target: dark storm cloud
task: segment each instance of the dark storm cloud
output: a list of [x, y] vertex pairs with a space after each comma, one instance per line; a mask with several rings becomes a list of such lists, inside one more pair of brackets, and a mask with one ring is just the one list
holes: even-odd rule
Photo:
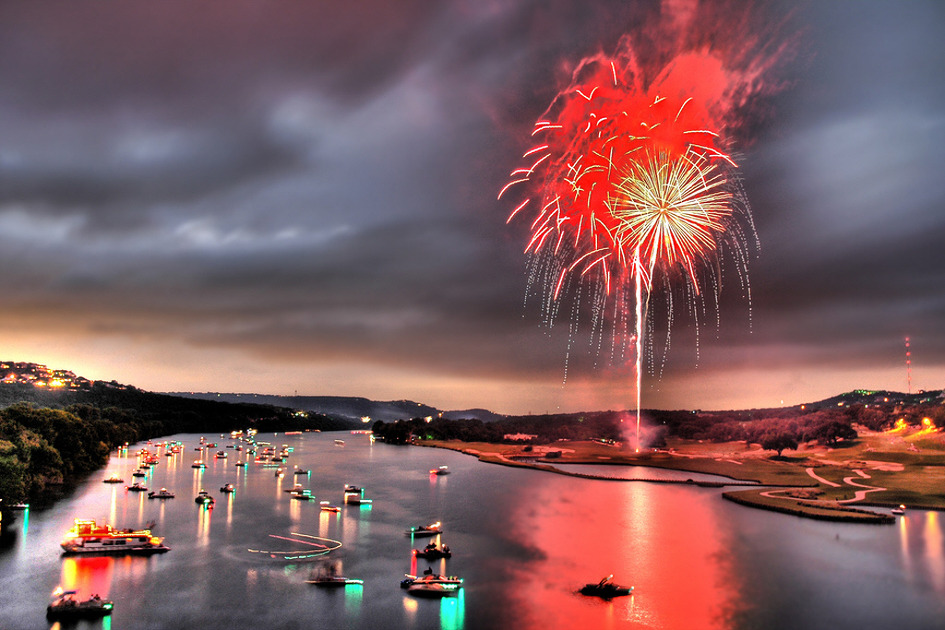
[[[654, 64], [675, 44], [657, 36], [687, 14], [709, 26], [711, 4], [637, 2], [376, 0], [371, 2], [5, 3], [0, 6], [0, 280], [7, 325], [43, 324], [73, 335], [105, 334], [157, 345], [170, 339], [198, 348], [239, 348], [270, 363], [359, 360], [399, 371], [560, 383], [567, 353], [572, 377], [593, 380], [611, 359], [597, 354], [584, 325], [571, 337], [567, 320], [547, 331], [534, 301], [524, 307], [526, 224], [504, 225], [509, 209], [495, 197], [527, 145], [530, 128], [582, 57], [613, 49], [628, 32]], [[763, 248], [751, 266], [752, 314], [741, 286], [726, 283], [718, 329], [710, 313], [697, 341], [691, 323], [679, 316], [663, 379], [685, 379], [749, 364], [777, 371], [824, 361], [840, 364], [881, 361], [909, 330], [943, 352], [935, 323], [942, 321], [943, 250], [935, 244], [944, 226], [943, 156], [941, 11], [935, 3], [809, 3], [799, 9], [766, 2], [766, 9], [808, 26], [796, 66], [777, 79], [795, 84], [748, 121], [759, 137], [744, 149], [743, 173]], [[711, 22], [715, 30], [768, 29], [764, 20], [754, 24]]]
[[796, 360], [828, 366], [895, 365], [901, 363], [903, 336], [921, 339], [926, 364], [941, 364], [945, 346], [939, 332], [945, 313], [939, 287], [945, 287], [945, 250], [936, 245], [945, 231], [945, 185], [940, 168], [945, 159], [945, 111], [942, 106], [945, 88], [937, 68], [945, 66], [945, 49], [939, 36], [945, 17], [942, 6], [932, 2], [904, 4], [876, 3], [822, 3], [805, 8], [813, 54], [809, 70], [779, 103], [782, 123], [773, 129], [746, 168], [752, 172], [750, 186], [764, 246], [753, 276], [757, 323], [774, 338], [809, 349]]

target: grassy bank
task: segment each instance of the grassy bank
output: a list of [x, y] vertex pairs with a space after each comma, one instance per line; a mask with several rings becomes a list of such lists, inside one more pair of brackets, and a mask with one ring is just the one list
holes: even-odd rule
[[[892, 516], [859, 509], [854, 506], [875, 506], [892, 507], [902, 504], [915, 508], [945, 510], [945, 441], [940, 434], [916, 436], [865, 432], [859, 439], [844, 443], [840, 449], [806, 444], [782, 457], [743, 443], [706, 443], [676, 440], [665, 450], [638, 453], [626, 447], [595, 442], [565, 442], [529, 447], [523, 445], [452, 441], [427, 441], [423, 445], [455, 450], [477, 457], [483, 462], [528, 468], [572, 476], [605, 479], [614, 478], [555, 469], [555, 464], [586, 464], [661, 468], [726, 477], [737, 482], [755, 482], [767, 488], [725, 492], [724, 498], [747, 506], [810, 518], [845, 522], [892, 523]], [[732, 484], [702, 482], [698, 484], [716, 486]], [[796, 489], [781, 493], [771, 488]]]

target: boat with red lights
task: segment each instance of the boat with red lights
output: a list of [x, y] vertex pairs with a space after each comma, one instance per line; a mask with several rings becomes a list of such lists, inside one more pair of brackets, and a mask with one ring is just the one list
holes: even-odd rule
[[99, 525], [93, 520], [75, 519], [73, 528], [67, 532], [65, 538], [60, 544], [65, 554], [140, 554], [147, 555], [166, 552], [170, 548], [163, 544], [163, 538], [154, 536], [149, 529], [134, 530], [130, 529], [117, 530], [106, 524]]
[[435, 560], [443, 558], [451, 558], [451, 551], [448, 545], [438, 545], [434, 542], [431, 542], [422, 549], [415, 549], [413, 553], [416, 557], [431, 560]]

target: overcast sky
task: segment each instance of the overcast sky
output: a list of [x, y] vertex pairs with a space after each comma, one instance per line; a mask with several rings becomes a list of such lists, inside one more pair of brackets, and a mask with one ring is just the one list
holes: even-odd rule
[[[566, 317], [550, 330], [525, 300], [527, 224], [505, 224], [510, 208], [495, 196], [530, 145], [530, 130], [581, 57], [613, 50], [622, 34], [644, 34], [656, 20], [695, 3], [618, 0], [384, 0], [284, 2], [222, 1], [0, 2], [0, 359], [41, 362], [92, 378], [130, 383], [144, 389], [364, 396], [380, 400], [411, 399], [447, 409], [482, 407], [506, 413], [630, 408], [634, 398], [632, 374], [571, 336]], [[945, 3], [888, 1], [766, 2], [758, 11], [790, 43], [772, 80], [780, 85], [736, 151], [761, 246], [750, 266], [751, 301], [723, 289], [720, 312], [701, 323], [697, 340], [691, 317], [677, 315], [662, 377], [644, 379], [644, 408], [749, 408], [813, 401], [856, 388], [907, 390], [904, 337], [912, 340], [912, 390], [945, 388]], [[725, 20], [725, 2], [713, 2], [714, 16]]]

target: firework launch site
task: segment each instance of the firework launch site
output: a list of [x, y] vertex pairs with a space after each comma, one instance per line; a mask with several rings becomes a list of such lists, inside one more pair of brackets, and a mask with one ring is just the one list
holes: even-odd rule
[[[627, 482], [683, 483], [726, 488], [723, 497], [744, 505], [815, 519], [872, 523], [894, 523], [895, 515], [908, 507], [945, 511], [945, 497], [940, 482], [945, 464], [945, 409], [941, 393], [925, 394], [908, 403], [892, 402], [889, 393], [860, 391], [830, 399], [819, 404], [752, 412], [647, 412], [656, 419], [645, 428], [644, 448], [635, 447], [628, 414], [608, 413], [510, 418], [495, 423], [421, 419], [375, 424], [375, 436], [386, 441], [444, 448], [464, 452], [488, 463], [524, 467], [559, 474]], [[693, 472], [693, 478], [648, 478], [645, 472], [630, 478], [620, 473], [620, 466]], [[880, 403], [862, 404], [865, 395]], [[698, 475], [714, 475], [719, 479], [703, 480]]]

